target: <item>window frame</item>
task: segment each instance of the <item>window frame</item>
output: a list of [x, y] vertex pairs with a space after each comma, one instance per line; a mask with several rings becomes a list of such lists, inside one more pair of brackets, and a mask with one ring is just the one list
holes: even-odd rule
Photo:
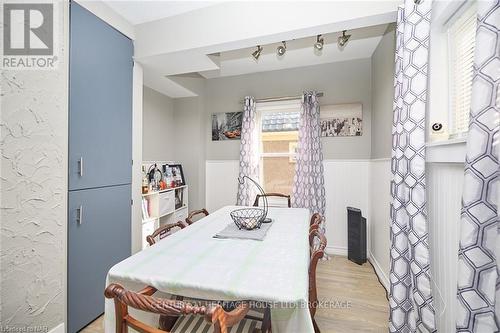
[[[456, 125], [457, 109], [454, 104], [453, 100], [455, 96], [454, 93], [455, 85], [454, 87], [455, 80], [454, 59], [456, 55], [453, 51], [457, 49], [452, 44], [452, 30], [455, 24], [464, 17], [464, 15], [470, 16], [476, 14], [477, 17], [477, 2], [474, 0], [465, 2], [449, 17], [444, 26], [446, 33], [446, 39], [447, 57], [448, 65], [446, 69], [448, 78], [448, 87], [447, 92], [448, 96], [448, 112], [447, 141], [459, 141], [467, 139], [468, 129], [465, 131], [456, 131]], [[475, 36], [474, 38], [474, 49], [475, 47]], [[472, 88], [472, 81], [471, 83], [471, 90]]]
[[[257, 102], [256, 104], [257, 120], [259, 128], [259, 176], [261, 180], [261, 185], [266, 191], [264, 181], [264, 158], [279, 158], [288, 157], [291, 164], [296, 162], [296, 153], [286, 152], [269, 152], [265, 153], [263, 150], [263, 133], [273, 133], [271, 132], [262, 132], [262, 122], [264, 113], [288, 112], [296, 110], [300, 112], [301, 104], [301, 99], [292, 99], [294, 100], [269, 102]], [[291, 133], [295, 131], [287, 131]], [[297, 136], [297, 143], [298, 141], [298, 134]]]

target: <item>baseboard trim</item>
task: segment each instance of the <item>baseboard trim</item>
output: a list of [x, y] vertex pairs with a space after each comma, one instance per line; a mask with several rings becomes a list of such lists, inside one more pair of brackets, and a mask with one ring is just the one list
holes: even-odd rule
[[347, 249], [346, 247], [332, 246], [327, 246], [325, 249], [326, 254], [331, 255], [347, 256]]
[[65, 327], [64, 323], [61, 323], [49, 331], [47, 332], [50, 333], [65, 333]]
[[382, 269], [379, 263], [370, 251], [368, 256], [370, 262], [373, 266], [377, 275], [382, 283], [383, 287], [388, 291], [389, 291], [389, 280], [388, 278]]

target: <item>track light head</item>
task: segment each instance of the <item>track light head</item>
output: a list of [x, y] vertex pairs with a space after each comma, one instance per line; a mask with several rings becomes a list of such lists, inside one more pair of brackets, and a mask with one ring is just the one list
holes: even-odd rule
[[338, 44], [340, 47], [344, 47], [347, 43], [351, 35], [346, 35], [346, 30], [344, 30], [341, 37], [340, 35], [338, 38]]
[[417, 5], [421, 4], [423, 1], [424, 0], [414, 0], [414, 3]]
[[282, 41], [282, 45], [280, 45], [277, 49], [277, 55], [279, 56], [283, 56], [286, 52], [286, 42], [284, 41]]
[[260, 56], [263, 49], [263, 47], [259, 45], [257, 45], [257, 50], [252, 53], [253, 58], [256, 60], [258, 60]]
[[317, 35], [317, 39], [315, 45], [314, 43], [314, 48], [319, 51], [321, 51], [323, 48], [324, 44], [324, 40], [321, 34], [319, 35]]

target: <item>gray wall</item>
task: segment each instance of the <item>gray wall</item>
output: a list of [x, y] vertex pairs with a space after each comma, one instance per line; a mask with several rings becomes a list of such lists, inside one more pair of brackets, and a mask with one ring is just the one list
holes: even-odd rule
[[59, 42], [58, 67], [53, 70], [1, 70], [1, 108], [0, 123], [1, 131], [0, 148], [2, 152], [0, 163], [1, 190], [0, 197], [0, 268], [0, 323], [2, 327], [10, 326], [13, 331], [23, 331], [28, 327], [41, 326], [50, 330], [64, 321], [66, 309], [65, 283], [66, 269], [67, 208], [68, 110], [68, 78], [67, 74], [68, 40], [68, 5], [60, 1], [54, 18], [59, 28], [55, 35]]
[[158, 92], [148, 87], [144, 86], [143, 95], [143, 154], [142, 152], [143, 161], [158, 161], [173, 160], [175, 140], [174, 131], [174, 113], [173, 100], [169, 97]]
[[186, 181], [189, 186], [189, 204], [190, 210], [200, 209], [205, 207], [205, 145], [204, 128], [205, 124], [204, 119], [204, 108], [203, 97], [193, 97], [189, 98], [176, 99], [174, 103], [174, 120], [176, 125], [174, 129], [174, 133], [176, 140], [174, 155], [175, 161], [182, 164]]
[[372, 100], [373, 106], [372, 111], [372, 159], [370, 175], [371, 179], [370, 194], [371, 199], [370, 220], [370, 250], [374, 260], [381, 269], [386, 278], [389, 276], [389, 268], [390, 262], [389, 258], [390, 238], [390, 195], [391, 163], [389, 159], [391, 155], [391, 134], [392, 130], [394, 65], [395, 45], [395, 34], [394, 25], [390, 25], [372, 56]]
[[299, 95], [305, 90], [315, 90], [325, 92], [320, 101], [322, 105], [343, 103], [358, 102], [363, 103], [363, 136], [357, 137], [323, 138], [324, 159], [369, 159], [371, 154], [371, 59], [362, 59], [357, 60], [291, 69], [212, 79], [207, 81], [205, 103], [205, 130], [206, 156], [207, 160], [237, 160], [239, 156], [239, 149], [240, 141], [211, 141], [211, 114], [218, 112], [233, 112], [242, 110], [241, 100], [244, 96], [251, 95], [257, 98], [280, 96]]
[[382, 39], [372, 56], [372, 116], [371, 157], [374, 159], [391, 157], [391, 144], [392, 118], [394, 91], [393, 83], [394, 81], [394, 66], [395, 44], [395, 25], [391, 24]]

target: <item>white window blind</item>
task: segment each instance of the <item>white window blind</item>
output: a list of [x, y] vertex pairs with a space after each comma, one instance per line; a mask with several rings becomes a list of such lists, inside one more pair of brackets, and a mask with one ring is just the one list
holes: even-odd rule
[[473, 73], [474, 54], [476, 29], [476, 19], [477, 11], [476, 6], [471, 6], [450, 25], [448, 32], [448, 37], [450, 60], [450, 124], [449, 133], [451, 138], [459, 138], [464, 136], [468, 132], [471, 97], [471, 92]]

